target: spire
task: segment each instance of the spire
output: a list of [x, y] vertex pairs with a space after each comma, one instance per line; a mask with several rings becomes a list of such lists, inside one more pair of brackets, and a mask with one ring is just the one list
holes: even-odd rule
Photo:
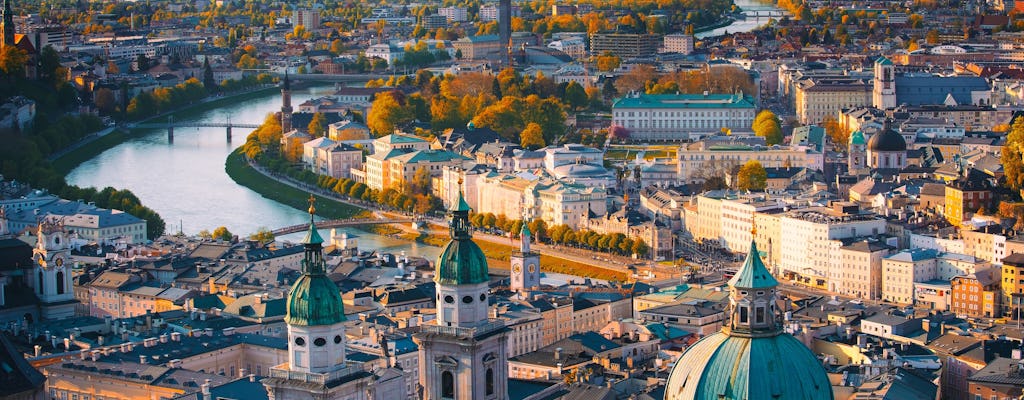
[[289, 74], [287, 68], [285, 70], [285, 76], [284, 78], [282, 90], [290, 90], [290, 83]]
[[735, 287], [747, 289], [768, 288], [773, 288], [777, 286], [778, 282], [771, 274], [765, 266], [761, 258], [760, 253], [756, 245], [756, 241], [752, 240], [750, 249], [743, 265], [732, 279], [728, 282], [731, 287]]
[[[782, 332], [777, 316], [776, 307], [776, 289], [778, 282], [771, 274], [762, 262], [756, 243], [752, 238], [751, 246], [744, 264], [732, 279], [728, 282], [730, 291], [730, 318], [729, 325], [725, 332], [732, 336], [775, 336]], [[756, 229], [751, 233], [756, 235]]]
[[13, 13], [11, 4], [11, 0], [4, 0], [3, 9], [3, 24], [2, 28], [3, 38], [2, 46], [15, 45], [15, 27], [13, 21]]
[[326, 270], [322, 254], [322, 248], [323, 240], [318, 231], [314, 220], [315, 210], [315, 197], [310, 194], [309, 201], [309, 208], [310, 220], [308, 229], [306, 234], [302, 241], [305, 248], [305, 256], [303, 262], [303, 274], [309, 275], [320, 274], [324, 274]]
[[459, 179], [459, 196], [452, 209], [449, 210], [450, 228], [450, 235], [453, 240], [469, 240], [472, 236], [469, 223], [469, 213], [471, 209], [465, 199], [461, 187], [463, 180]]

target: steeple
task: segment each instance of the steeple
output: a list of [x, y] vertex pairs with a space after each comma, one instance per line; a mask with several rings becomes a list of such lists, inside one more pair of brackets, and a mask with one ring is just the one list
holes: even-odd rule
[[301, 264], [302, 274], [292, 287], [288, 299], [286, 321], [290, 326], [306, 326], [331, 325], [345, 321], [344, 307], [337, 285], [327, 277], [325, 263], [322, 252], [323, 239], [319, 234], [313, 219], [315, 212], [315, 198], [311, 195], [309, 199], [310, 224], [306, 234], [302, 241], [304, 248], [304, 257]]
[[728, 282], [730, 290], [730, 323], [726, 331], [729, 335], [738, 336], [774, 336], [783, 332], [776, 316], [776, 290], [778, 282], [764, 265], [755, 241], [752, 240], [750, 249], [743, 265], [732, 279]]
[[323, 240], [318, 231], [314, 220], [315, 210], [315, 197], [311, 195], [308, 200], [310, 205], [308, 209], [310, 216], [310, 220], [309, 227], [305, 236], [302, 241], [305, 249], [305, 255], [302, 267], [302, 272], [308, 275], [325, 274], [325, 265], [322, 255], [322, 248]]
[[290, 81], [287, 68], [285, 70], [285, 74], [281, 89], [282, 105], [280, 113], [280, 121], [282, 129], [282, 134], [292, 131], [292, 114], [293, 110], [291, 104]]
[[469, 240], [472, 236], [469, 223], [469, 213], [471, 209], [465, 200], [462, 192], [460, 189], [458, 200], [454, 203], [453, 208], [449, 210], [450, 230], [450, 236], [452, 240]]
[[11, 0], [4, 0], [3, 13], [3, 24], [2, 28], [3, 32], [3, 46], [15, 45], [15, 26], [13, 22], [13, 18], [14, 14], [12, 10]]

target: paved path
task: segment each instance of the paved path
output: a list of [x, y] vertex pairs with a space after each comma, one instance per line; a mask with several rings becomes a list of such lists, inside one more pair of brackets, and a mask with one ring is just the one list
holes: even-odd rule
[[107, 128], [84, 137], [75, 143], [59, 151], [50, 154], [47, 158], [47, 160], [52, 162], [68, 153], [88, 144], [114, 131], [115, 127], [107, 127]]

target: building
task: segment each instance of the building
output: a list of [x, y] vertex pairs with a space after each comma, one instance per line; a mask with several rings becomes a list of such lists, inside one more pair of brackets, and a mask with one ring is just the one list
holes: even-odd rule
[[1002, 315], [1001, 304], [1002, 295], [1000, 291], [1001, 267], [976, 270], [974, 274], [954, 277], [950, 282], [952, 295], [950, 311], [959, 316], [978, 318], [992, 318]]
[[[147, 239], [147, 222], [123, 211], [98, 208], [93, 205], [78, 201], [71, 201], [59, 199], [53, 196], [39, 196], [28, 202], [16, 201], [5, 201], [0, 204], [0, 208], [5, 209], [4, 215], [0, 215], [0, 221], [6, 224], [8, 232], [17, 233], [37, 228], [40, 217], [55, 223], [59, 221], [67, 230], [72, 231], [77, 239], [105, 243], [113, 242], [142, 243]], [[21, 207], [29, 203], [36, 204], [34, 208]]]
[[883, 110], [887, 110], [896, 107], [895, 69], [892, 61], [885, 57], [879, 57], [874, 64], [874, 79], [872, 91], [872, 105], [876, 108]]
[[959, 226], [975, 212], [984, 207], [990, 207], [994, 199], [993, 189], [997, 186], [991, 183], [991, 177], [983, 172], [971, 168], [964, 174], [954, 181], [947, 183], [945, 193], [944, 213], [946, 220], [955, 226]]
[[270, 376], [262, 381], [268, 397], [276, 400], [313, 398], [332, 399], [384, 400], [394, 398], [394, 394], [404, 392], [403, 374], [392, 368], [376, 369], [371, 372], [368, 365], [346, 359], [346, 344], [344, 304], [338, 286], [328, 277], [322, 249], [323, 242], [313, 221], [315, 210], [311, 196], [310, 205], [310, 224], [306, 236], [302, 241], [304, 248], [302, 275], [291, 288], [287, 302], [287, 312], [285, 320], [288, 328], [288, 362], [270, 368]]
[[730, 171], [732, 166], [741, 166], [751, 160], [757, 160], [764, 168], [783, 168], [787, 167], [804, 168], [814, 171], [823, 170], [824, 166], [824, 160], [823, 153], [801, 147], [751, 145], [740, 143], [719, 143], [712, 141], [700, 141], [696, 143], [682, 145], [677, 152], [677, 183], [702, 183], [706, 172], [710, 170]]
[[437, 14], [445, 17], [449, 23], [458, 22], [465, 22], [468, 18], [468, 13], [466, 7], [459, 7], [452, 6], [448, 7], [444, 7], [438, 8]]
[[507, 354], [508, 330], [502, 320], [489, 318], [488, 294], [489, 286], [488, 264], [481, 249], [473, 242], [469, 222], [470, 209], [461, 195], [450, 212], [450, 229], [451, 239], [438, 258], [434, 279], [437, 293], [437, 317], [433, 323], [423, 325], [413, 338], [419, 349], [419, 383], [426, 398], [434, 399], [507, 400], [509, 375]]
[[33, 272], [29, 278], [30, 284], [39, 300], [40, 316], [45, 320], [57, 320], [69, 318], [75, 315], [75, 308], [79, 302], [75, 298], [72, 283], [71, 243], [69, 233], [59, 221], [54, 222], [43, 220], [39, 225], [37, 232], [37, 241], [32, 253], [34, 264]]
[[658, 47], [662, 44], [660, 35], [644, 33], [595, 32], [590, 35], [590, 52], [593, 56], [608, 53], [618, 56], [623, 59], [633, 59], [653, 56], [658, 52]]
[[754, 98], [744, 94], [675, 94], [653, 95], [634, 93], [615, 100], [612, 109], [612, 124], [628, 129], [631, 140], [643, 141], [648, 140], [683, 141], [719, 133], [725, 130], [736, 132], [749, 132], [756, 112]]
[[1024, 253], [1014, 253], [1007, 256], [1002, 260], [1001, 277], [1001, 287], [1002, 297], [1001, 302], [1003, 306], [1003, 315], [1020, 315], [1022, 300], [1024, 296]]
[[675, 33], [664, 36], [664, 52], [671, 53], [678, 53], [688, 55], [694, 51], [694, 36], [680, 33]]
[[832, 208], [816, 207], [802, 209], [785, 214], [780, 219], [781, 229], [779, 239], [781, 246], [780, 268], [782, 273], [790, 279], [809, 286], [825, 288], [835, 291], [841, 269], [835, 265], [833, 255], [840, 256], [838, 249], [841, 244], [838, 240], [868, 236], [875, 236], [886, 232], [886, 221], [871, 213], [861, 212], [857, 206], [846, 203], [833, 203]]
[[[586, 46], [583, 38], [575, 37], [570, 37], [553, 41], [548, 43], [547, 47], [560, 51], [573, 58], [574, 59], [581, 59], [586, 57]], [[588, 84], [583, 86], [589, 86], [589, 81]]]
[[796, 114], [801, 124], [821, 124], [825, 117], [832, 117], [838, 119], [840, 110], [866, 106], [871, 104], [873, 91], [872, 83], [868, 79], [854, 78], [806, 78], [796, 83], [794, 94]]
[[506, 45], [501, 43], [498, 35], [481, 35], [477, 36], [470, 36], [464, 37], [452, 42], [452, 46], [461, 54], [462, 60], [486, 60], [503, 59], [507, 51], [505, 49]]
[[985, 268], [989, 265], [970, 256], [953, 253], [941, 253], [932, 249], [911, 249], [898, 252], [883, 259], [882, 266], [882, 300], [896, 303], [922, 305], [943, 311], [949, 308], [947, 299], [951, 295], [950, 280], [955, 277], [973, 274], [978, 270]]
[[842, 261], [843, 269], [838, 275], [840, 279], [837, 285], [837, 292], [842, 295], [858, 298], [877, 300], [882, 297], [882, 260], [891, 253], [894, 248], [881, 241], [875, 240], [861, 240], [840, 248], [839, 257]]
[[671, 371], [666, 384], [665, 400], [719, 400], [727, 396], [734, 398], [756, 398], [766, 396], [781, 400], [830, 400], [834, 398], [828, 376], [815, 355], [800, 341], [782, 330], [780, 310], [776, 309], [776, 289], [778, 283], [761, 261], [756, 245], [752, 242], [746, 261], [729, 283], [730, 316], [728, 325], [718, 332], [703, 339], [686, 349]]
[[368, 58], [377, 58], [385, 60], [389, 66], [393, 66], [397, 62], [402, 60], [404, 56], [404, 49], [401, 47], [387, 43], [381, 43], [377, 44], [374, 44], [368, 47], [365, 52], [365, 56]]
[[314, 172], [320, 175], [330, 176], [337, 179], [351, 178], [351, 170], [358, 170], [363, 168], [363, 155], [362, 150], [347, 144], [334, 141], [326, 137], [321, 137], [303, 144], [303, 162]]
[[875, 169], [879, 168], [886, 169], [902, 169], [907, 166], [907, 144], [903, 136], [898, 133], [889, 126], [888, 120], [882, 130], [871, 136], [866, 145], [867, 164], [869, 168]]
[[319, 29], [321, 22], [319, 10], [313, 9], [296, 8], [293, 12], [292, 23], [295, 26], [304, 26], [306, 30], [311, 32]]
[[530, 244], [532, 237], [527, 223], [523, 223], [520, 236], [520, 248], [518, 252], [513, 252], [510, 258], [511, 271], [510, 284], [510, 290], [524, 290], [540, 287], [540, 258], [539, 253], [532, 252], [530, 248]]

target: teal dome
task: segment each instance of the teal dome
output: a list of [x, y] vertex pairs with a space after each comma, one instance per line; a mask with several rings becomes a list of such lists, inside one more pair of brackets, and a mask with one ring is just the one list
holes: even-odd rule
[[304, 250], [304, 258], [302, 262], [302, 275], [292, 287], [288, 297], [285, 321], [288, 325], [307, 326], [332, 325], [346, 320], [343, 303], [338, 286], [326, 276], [326, 267], [322, 252], [322, 239], [313, 220], [315, 199], [310, 196], [310, 223], [306, 235], [303, 240]]
[[479, 246], [472, 239], [470, 228], [469, 217], [470, 208], [460, 191], [458, 200], [454, 203], [454, 207], [449, 212], [450, 216], [449, 227], [451, 239], [438, 257], [434, 281], [439, 284], [446, 285], [459, 285], [484, 283], [489, 281], [487, 260]]
[[471, 240], [462, 240], [452, 239], [445, 247], [437, 260], [437, 271], [435, 277], [435, 282], [446, 285], [458, 285], [483, 283], [489, 281], [488, 268], [486, 258], [478, 245]]
[[292, 286], [287, 305], [287, 314], [285, 320], [286, 324], [304, 326], [329, 325], [346, 321], [343, 303], [338, 286], [325, 275], [311, 275], [305, 274]]
[[676, 363], [666, 384], [665, 400], [834, 400], [830, 381], [821, 364], [806, 346], [790, 335], [782, 334], [766, 337], [754, 337], [732, 336], [723, 332], [718, 332], [702, 339], [687, 349]]

